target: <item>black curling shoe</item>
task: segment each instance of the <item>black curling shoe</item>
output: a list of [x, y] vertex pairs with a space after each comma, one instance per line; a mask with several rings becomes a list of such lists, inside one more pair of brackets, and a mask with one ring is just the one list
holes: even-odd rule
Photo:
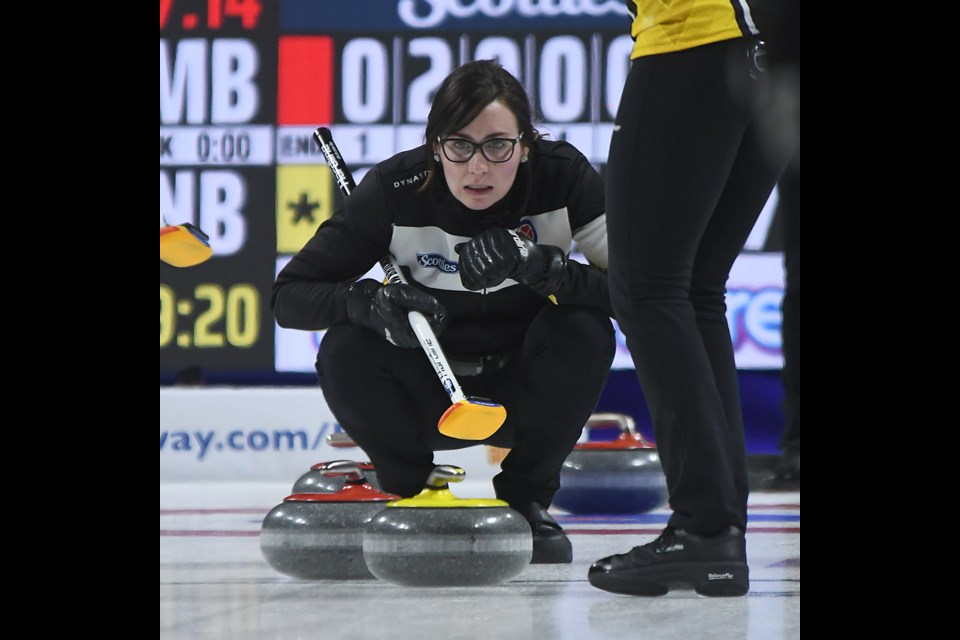
[[533, 537], [533, 553], [531, 564], [568, 564], [572, 562], [572, 544], [560, 526], [544, 507], [536, 503], [534, 503], [525, 508], [517, 509], [530, 524]]
[[730, 527], [713, 536], [696, 535], [668, 526], [657, 539], [645, 545], [635, 547], [627, 553], [610, 556], [594, 563], [589, 569], [588, 578], [591, 585], [606, 591], [627, 595], [656, 596], [664, 595], [672, 588], [693, 588], [697, 593], [705, 596], [730, 597], [745, 595], [749, 588], [749, 571], [746, 559], [745, 533], [737, 527]]

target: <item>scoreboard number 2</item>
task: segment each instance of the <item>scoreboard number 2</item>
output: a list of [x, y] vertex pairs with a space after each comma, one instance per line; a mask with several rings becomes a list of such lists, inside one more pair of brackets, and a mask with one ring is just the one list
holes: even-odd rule
[[[352, 38], [344, 43], [341, 52], [341, 79], [340, 106], [346, 123], [369, 124], [391, 122], [426, 123], [434, 93], [441, 82], [458, 64], [461, 57], [472, 59], [495, 59], [524, 82], [539, 110], [548, 122], [597, 122], [605, 117], [609, 120], [615, 112], [628, 68], [632, 41], [628, 35], [614, 37], [603, 44], [597, 36], [555, 35], [538, 41], [542, 36], [528, 35], [517, 37], [493, 36], [480, 38], [470, 52], [467, 39], [449, 40], [441, 37], [395, 38], [390, 42], [371, 37]], [[413, 68], [425, 70], [407, 78], [403, 74]]]

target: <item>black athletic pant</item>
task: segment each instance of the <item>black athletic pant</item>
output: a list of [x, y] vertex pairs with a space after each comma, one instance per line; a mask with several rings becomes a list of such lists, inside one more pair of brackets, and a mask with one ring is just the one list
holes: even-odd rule
[[707, 535], [732, 524], [745, 529], [748, 491], [744, 430], [734, 353], [725, 314], [725, 288], [729, 272], [787, 161], [765, 144], [763, 120], [756, 109], [763, 80], [754, 80], [748, 62], [748, 40], [732, 40], [672, 53], [642, 57], [632, 63], [622, 95], [608, 159], [606, 200], [611, 297], [620, 327], [625, 335], [651, 415], [668, 486], [672, 526]]
[[602, 312], [581, 307], [548, 305], [534, 318], [522, 346], [502, 369], [458, 379], [466, 395], [488, 398], [505, 406], [508, 418], [500, 430], [484, 442], [453, 439], [439, 433], [436, 422], [451, 403], [423, 350], [395, 348], [369, 329], [352, 325], [337, 325], [327, 330], [318, 352], [317, 369], [324, 396], [338, 422], [370, 459], [383, 490], [403, 496], [419, 494], [434, 466], [434, 451], [464, 448], [482, 443], [512, 449], [492, 482], [497, 497], [520, 509], [535, 501], [547, 508], [559, 487], [560, 467], [575, 445], [603, 390], [616, 347], [611, 320]]
[[785, 287], [782, 305], [782, 337], [784, 401], [783, 407], [785, 421], [780, 446], [784, 453], [800, 453], [800, 393], [801, 389], [800, 324], [801, 302], [800, 249], [800, 177], [799, 156], [795, 156], [779, 181], [779, 213], [783, 236]]

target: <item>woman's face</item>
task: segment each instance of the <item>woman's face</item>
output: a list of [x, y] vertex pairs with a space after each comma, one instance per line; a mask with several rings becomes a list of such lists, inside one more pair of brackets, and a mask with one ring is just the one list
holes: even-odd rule
[[[439, 155], [447, 185], [454, 197], [470, 209], [478, 211], [487, 209], [505, 197], [514, 183], [521, 158], [527, 153], [522, 143], [517, 143], [509, 160], [498, 163], [490, 162], [478, 148], [467, 162], [452, 162], [446, 156], [440, 144], [434, 142], [435, 153]], [[494, 100], [477, 117], [461, 130], [447, 135], [447, 139], [453, 138], [480, 144], [493, 138], [516, 139], [520, 134], [516, 117], [503, 103]], [[457, 146], [470, 152], [469, 145], [462, 143]]]

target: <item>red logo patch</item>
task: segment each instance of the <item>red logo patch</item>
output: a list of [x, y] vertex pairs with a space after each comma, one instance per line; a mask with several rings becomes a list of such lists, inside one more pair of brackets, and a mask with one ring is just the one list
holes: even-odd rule
[[529, 220], [522, 220], [517, 229], [517, 233], [524, 236], [536, 244], [537, 238], [537, 231]]

